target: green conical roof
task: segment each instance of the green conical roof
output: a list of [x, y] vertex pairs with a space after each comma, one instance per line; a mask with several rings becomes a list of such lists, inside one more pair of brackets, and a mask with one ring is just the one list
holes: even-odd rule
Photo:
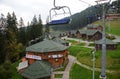
[[40, 78], [49, 77], [51, 74], [51, 64], [49, 62], [45, 61], [41, 60], [43, 61], [37, 61], [32, 64], [21, 73], [22, 76], [29, 79], [36, 79]]
[[51, 40], [44, 40], [44, 41], [37, 43], [26, 48], [27, 53], [28, 51], [31, 52], [41, 52], [42, 53], [47, 52], [60, 51], [66, 50], [68, 47], [61, 44], [55, 42]]

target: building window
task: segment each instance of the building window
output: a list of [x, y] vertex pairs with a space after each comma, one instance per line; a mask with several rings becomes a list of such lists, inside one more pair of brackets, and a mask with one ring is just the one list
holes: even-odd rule
[[55, 59], [56, 62], [58, 62], [58, 59]]

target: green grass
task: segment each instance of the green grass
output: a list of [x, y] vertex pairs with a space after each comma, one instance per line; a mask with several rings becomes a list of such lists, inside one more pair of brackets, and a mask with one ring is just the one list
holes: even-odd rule
[[53, 77], [58, 78], [62, 78], [63, 76], [63, 74], [55, 74], [55, 76]]
[[95, 43], [90, 43], [89, 46], [95, 46]]
[[[90, 53], [92, 49], [88, 48], [82, 47], [79, 45], [73, 45], [75, 46], [71, 46], [69, 49], [70, 54], [69, 52], [69, 54], [74, 56], [77, 57], [77, 60], [82, 63], [92, 67], [92, 63], [91, 58], [92, 60], [92, 54]], [[107, 69], [120, 71], [120, 45], [117, 46], [119, 47], [115, 50], [107, 50], [106, 55], [106, 59], [107, 63], [106, 61], [106, 67]], [[101, 50], [97, 51], [95, 53], [96, 60], [95, 63], [95, 67], [100, 68], [101, 68], [101, 59], [102, 55]]]
[[89, 48], [82, 47], [78, 45], [75, 46], [72, 46], [68, 49], [70, 53], [69, 54], [74, 56], [77, 57], [78, 55], [83, 56], [87, 56], [91, 53], [88, 53], [92, 50]]
[[66, 40], [69, 42], [73, 45], [73, 44], [77, 44], [78, 42], [74, 40]]
[[76, 45], [78, 46], [85, 46], [86, 43], [80, 43], [78, 44]]
[[[106, 23], [106, 31], [108, 34], [112, 34], [119, 35], [120, 37], [120, 19], [116, 20], [114, 20], [109, 22], [108, 20]], [[98, 24], [102, 25], [102, 21], [100, 20], [93, 23], [94, 24]], [[109, 26], [110, 24], [110, 31], [108, 30]]]
[[[82, 67], [77, 64], [74, 64], [71, 69], [70, 74], [70, 79], [92, 79], [92, 71], [90, 70], [88, 70]], [[120, 79], [120, 77], [119, 73], [114, 73], [116, 74], [107, 74], [107, 79]], [[95, 79], [100, 79], [99, 76], [100, 76], [100, 72], [95, 72]]]

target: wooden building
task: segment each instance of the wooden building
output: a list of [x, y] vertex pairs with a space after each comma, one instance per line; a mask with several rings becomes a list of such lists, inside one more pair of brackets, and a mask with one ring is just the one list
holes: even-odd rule
[[102, 34], [101, 31], [97, 30], [79, 30], [79, 32], [77, 32], [77, 37], [83, 38], [87, 40], [87, 41], [91, 41], [100, 40], [102, 38]]
[[68, 63], [68, 46], [63, 45], [60, 43], [55, 42], [52, 40], [44, 40], [44, 41], [34, 44], [26, 48], [26, 53], [25, 57], [22, 58], [22, 61], [17, 68], [18, 71], [24, 79], [50, 79], [51, 77], [51, 72], [55, 69], [63, 66], [63, 65]]
[[[77, 37], [84, 38], [86, 39], [87, 34], [86, 36], [86, 30], [78, 30], [80, 31], [76, 33], [77, 35]], [[79, 35], [80, 35], [80, 36], [79, 37]]]
[[28, 61], [29, 64], [33, 64], [36, 60], [46, 60], [51, 63], [53, 68], [63, 67], [62, 66], [63, 64], [68, 62], [68, 46], [63, 45], [55, 42], [51, 40], [44, 40], [44, 41], [37, 43], [26, 48], [26, 57]]
[[67, 37], [74, 38], [76, 37], [76, 30], [72, 30], [70, 31], [69, 31], [67, 35], [69, 36]]
[[87, 30], [86, 37], [87, 41], [93, 41], [102, 39], [102, 35], [101, 31], [97, 30]]
[[[113, 40], [106, 39], [106, 49], [109, 50], [113, 50], [117, 49], [117, 43], [112, 41]], [[101, 50], [102, 48], [102, 39], [98, 41], [95, 41], [95, 46], [96, 50]]]

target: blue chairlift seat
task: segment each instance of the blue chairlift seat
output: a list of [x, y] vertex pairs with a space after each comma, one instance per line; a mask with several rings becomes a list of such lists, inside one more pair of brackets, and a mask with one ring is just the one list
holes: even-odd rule
[[67, 24], [72, 20], [69, 18], [62, 18], [64, 19], [56, 20], [51, 20], [53, 21], [49, 22], [49, 25], [59, 25], [63, 24]]

